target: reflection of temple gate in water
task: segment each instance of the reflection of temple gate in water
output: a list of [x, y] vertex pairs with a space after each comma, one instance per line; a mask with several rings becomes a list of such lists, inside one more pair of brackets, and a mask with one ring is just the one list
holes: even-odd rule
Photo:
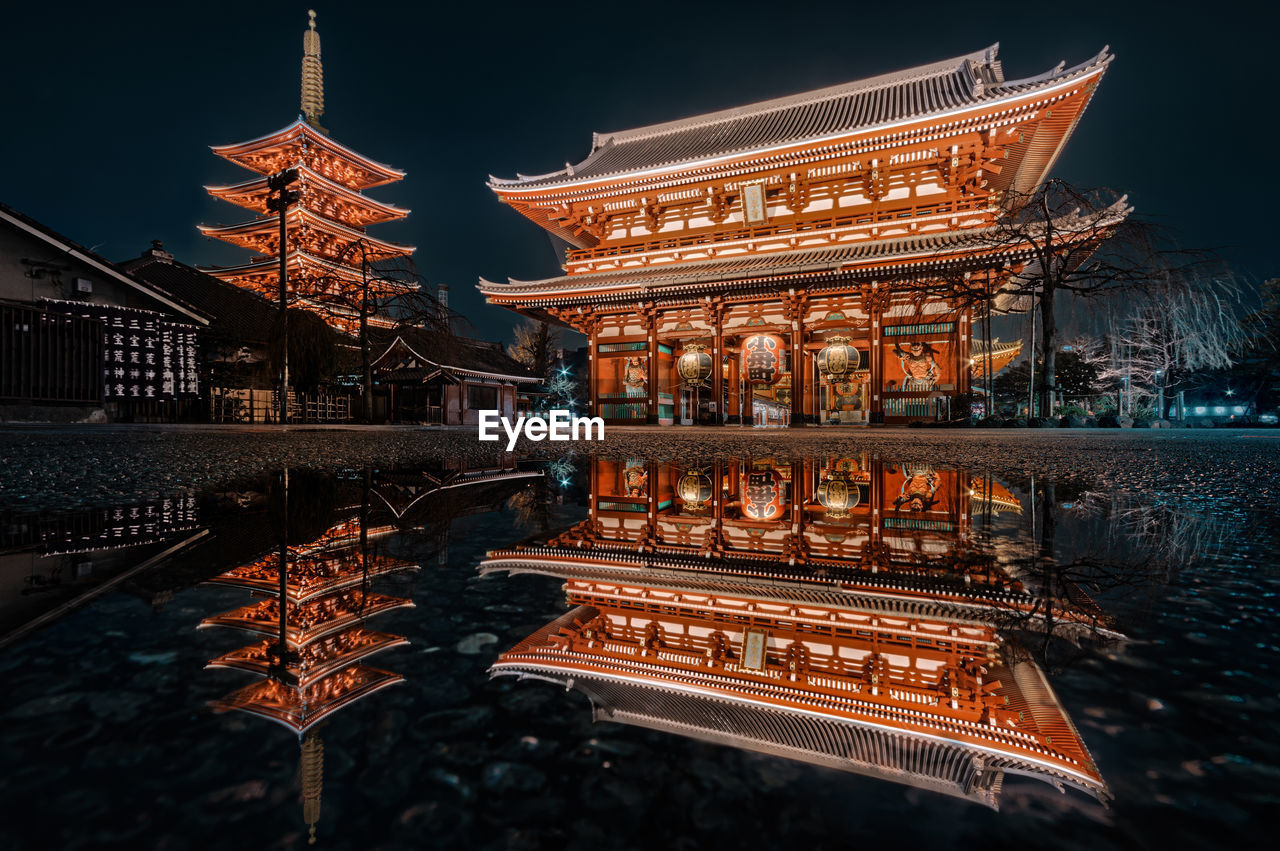
[[632, 724], [900, 782], [997, 807], [1005, 775], [1019, 773], [1106, 799], [1108, 790], [1077, 731], [1035, 661], [1020, 652], [1003, 627], [1052, 629], [1074, 639], [1089, 631], [1098, 614], [1061, 599], [1046, 599], [975, 546], [970, 534], [974, 509], [1019, 510], [1016, 498], [996, 483], [921, 463], [891, 464], [861, 456], [785, 463], [770, 459], [683, 465], [593, 460], [589, 519], [544, 542], [490, 553], [481, 570], [542, 573], [564, 578], [570, 611], [501, 655], [491, 673], [554, 681], [587, 694], [596, 719]]

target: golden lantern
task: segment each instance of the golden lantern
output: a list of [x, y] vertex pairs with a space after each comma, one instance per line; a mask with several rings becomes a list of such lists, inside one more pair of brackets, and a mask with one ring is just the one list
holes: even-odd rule
[[837, 468], [819, 483], [815, 494], [819, 503], [826, 511], [826, 518], [831, 520], [847, 518], [850, 511], [860, 503], [860, 491], [850, 479], [847, 471]]
[[851, 345], [848, 338], [841, 336], [826, 337], [825, 346], [817, 353], [816, 360], [818, 370], [829, 383], [835, 383], [844, 380], [860, 367], [860, 352]]
[[704, 468], [693, 468], [684, 473], [677, 483], [676, 491], [683, 503], [686, 510], [694, 512], [705, 509], [715, 493], [712, 478]]
[[745, 379], [754, 384], [774, 384], [782, 377], [783, 355], [785, 344], [781, 337], [773, 334], [760, 333], [748, 337], [743, 341], [742, 374]]
[[677, 360], [676, 368], [685, 389], [691, 389], [704, 388], [709, 386], [713, 368], [712, 356], [705, 351], [706, 347], [700, 344], [689, 344]]

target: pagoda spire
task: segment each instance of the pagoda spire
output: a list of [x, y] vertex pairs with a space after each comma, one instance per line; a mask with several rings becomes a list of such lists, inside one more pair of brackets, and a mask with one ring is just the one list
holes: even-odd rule
[[301, 111], [308, 124], [320, 131], [328, 133], [319, 123], [319, 119], [324, 113], [323, 73], [320, 38], [315, 28], [316, 10], [308, 10], [309, 18], [309, 28], [304, 33], [304, 56], [302, 60], [301, 83]]

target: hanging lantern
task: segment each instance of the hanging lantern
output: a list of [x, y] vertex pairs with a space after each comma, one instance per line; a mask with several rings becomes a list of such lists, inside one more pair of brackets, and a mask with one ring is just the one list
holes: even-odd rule
[[745, 339], [742, 348], [742, 373], [744, 378], [754, 384], [774, 384], [782, 377], [784, 342], [779, 336], [771, 334], [755, 334]]
[[695, 468], [689, 470], [679, 479], [676, 489], [678, 495], [683, 502], [685, 510], [693, 512], [705, 509], [712, 498], [714, 491], [712, 479], [705, 469]]
[[782, 517], [784, 509], [784, 494], [782, 478], [775, 469], [747, 471], [742, 478], [742, 493], [741, 506], [743, 515], [749, 520], [775, 520]]
[[822, 479], [816, 490], [817, 501], [826, 509], [826, 518], [830, 520], [847, 518], [851, 510], [860, 503], [860, 490], [850, 480], [847, 472], [841, 469], [835, 469], [828, 478]]
[[849, 343], [849, 339], [841, 336], [826, 337], [826, 344], [818, 353], [816, 359], [818, 370], [829, 383], [835, 383], [843, 380], [860, 368], [860, 352]]
[[677, 360], [677, 371], [685, 389], [705, 388], [709, 386], [713, 368], [712, 356], [705, 351], [706, 347], [700, 344], [689, 344]]

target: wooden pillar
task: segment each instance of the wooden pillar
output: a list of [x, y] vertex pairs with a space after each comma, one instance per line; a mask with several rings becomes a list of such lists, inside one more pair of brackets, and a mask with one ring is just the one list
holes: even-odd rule
[[646, 460], [645, 464], [648, 480], [646, 514], [648, 523], [656, 532], [656, 521], [658, 506], [658, 492], [659, 486], [658, 477], [660, 466], [655, 460]]
[[879, 458], [873, 458], [870, 463], [868, 495], [870, 506], [870, 518], [869, 541], [872, 545], [879, 544], [881, 537], [882, 510], [884, 501], [885, 483], [884, 461]]
[[658, 387], [659, 357], [657, 338], [658, 317], [656, 309], [651, 305], [646, 305], [643, 309], [643, 314], [647, 328], [648, 336], [647, 344], [649, 353], [648, 364], [648, 404], [646, 416], [646, 424], [655, 425], [659, 422]]
[[726, 396], [723, 378], [724, 362], [723, 311], [718, 310], [713, 313], [713, 334], [712, 357], [713, 367], [711, 392], [715, 407], [712, 425], [722, 425], [726, 422], [728, 402]]
[[870, 424], [883, 424], [884, 420], [882, 395], [884, 386], [883, 369], [882, 336], [881, 322], [882, 318], [883, 296], [876, 283], [872, 282], [869, 287], [863, 288], [863, 308], [870, 318], [870, 332], [868, 353], [870, 358], [869, 373], [870, 392], [868, 420]]
[[599, 366], [598, 341], [599, 322], [585, 323], [582, 329], [588, 334], [589, 343], [588, 350], [588, 404], [590, 416], [602, 416], [598, 400], [599, 388], [598, 372]]
[[806, 384], [805, 315], [807, 311], [807, 299], [804, 293], [797, 295], [793, 290], [788, 301], [788, 313], [791, 320], [791, 406], [789, 422], [790, 427], [801, 427], [805, 426], [804, 411], [804, 395]]
[[[970, 365], [971, 345], [971, 309], [960, 305], [958, 309], [956, 357], [956, 394], [970, 395], [971, 389], [971, 369]], [[952, 411], [953, 418], [959, 416], [968, 417], [969, 411]]]
[[806, 472], [807, 462], [800, 460], [793, 460], [791, 464], [791, 512], [792, 534], [801, 535], [804, 517], [804, 504], [806, 497]]

